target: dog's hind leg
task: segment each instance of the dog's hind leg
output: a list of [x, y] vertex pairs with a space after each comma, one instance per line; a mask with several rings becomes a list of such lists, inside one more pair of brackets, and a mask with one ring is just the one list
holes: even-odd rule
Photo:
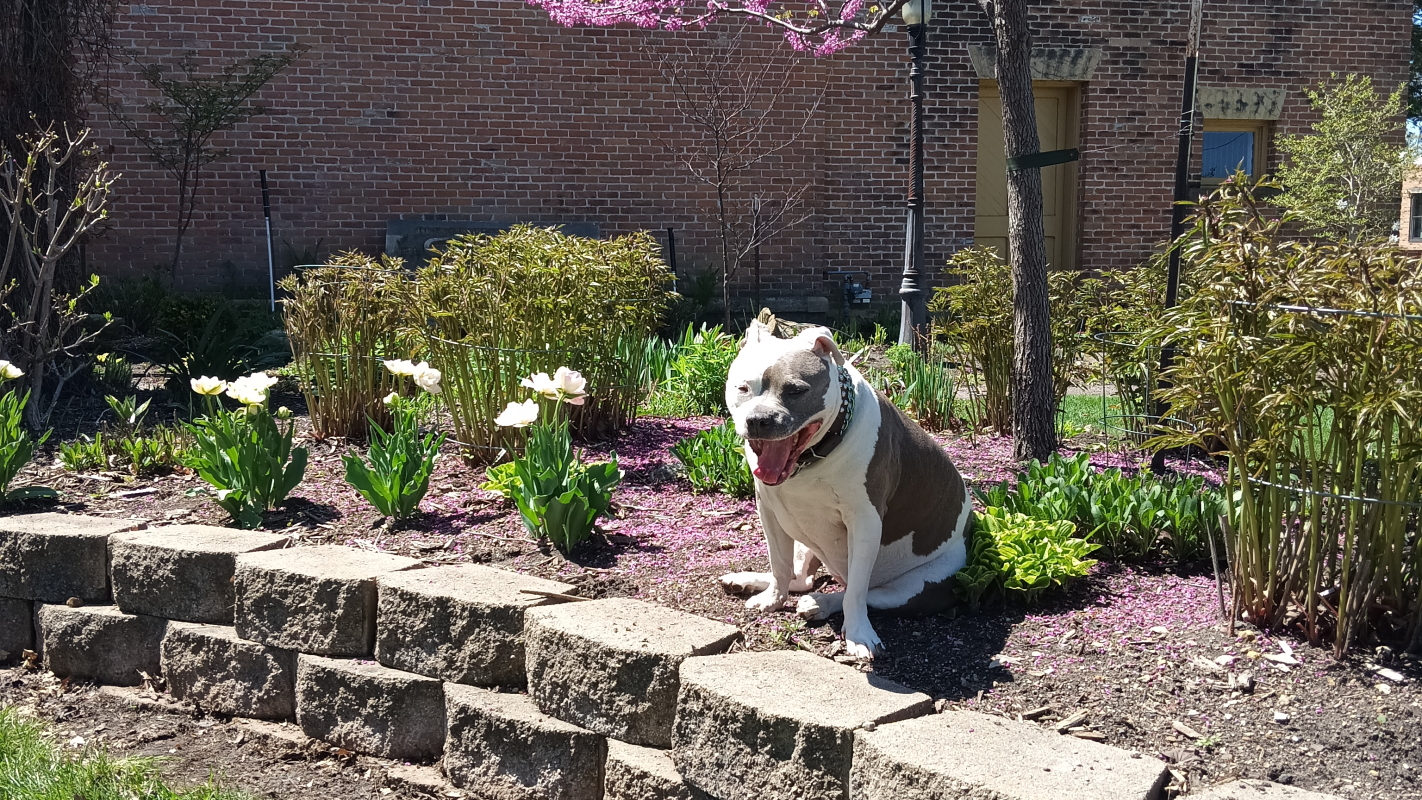
[[960, 537], [955, 537], [935, 558], [883, 584], [871, 588], [867, 594], [867, 606], [876, 609], [912, 615], [939, 613], [953, 604], [953, 576], [966, 562], [966, 550]]
[[[793, 565], [793, 575], [789, 584], [788, 591], [796, 593], [808, 592], [813, 586], [815, 574], [821, 563], [819, 558], [804, 545], [796, 542], [794, 548]], [[769, 588], [772, 578], [771, 573], [753, 572], [739, 572], [723, 575], [720, 579], [723, 588], [727, 593], [741, 595], [757, 593]]]

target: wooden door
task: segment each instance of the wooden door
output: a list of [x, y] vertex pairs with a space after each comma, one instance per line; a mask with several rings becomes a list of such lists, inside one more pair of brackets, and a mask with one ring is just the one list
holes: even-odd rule
[[[996, 247], [1005, 259], [1008, 255], [1007, 234], [1008, 230], [1005, 156], [1000, 99], [995, 81], [984, 81], [980, 88], [978, 124], [978, 144], [975, 237], [976, 244]], [[1074, 268], [1076, 264], [1075, 240], [1077, 163], [1071, 162], [1042, 168], [1044, 233], [1049, 269]], [[1041, 82], [1033, 85], [1041, 152], [1077, 146], [1078, 90], [1076, 85]]]

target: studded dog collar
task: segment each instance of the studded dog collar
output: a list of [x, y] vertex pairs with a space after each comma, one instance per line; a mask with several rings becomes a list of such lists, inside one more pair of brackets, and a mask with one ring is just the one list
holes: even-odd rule
[[841, 394], [841, 404], [833, 429], [814, 446], [805, 449], [797, 459], [796, 466], [797, 473], [809, 467], [828, 456], [842, 441], [852, 420], [855, 408], [855, 390], [852, 378], [847, 367], [838, 365]]

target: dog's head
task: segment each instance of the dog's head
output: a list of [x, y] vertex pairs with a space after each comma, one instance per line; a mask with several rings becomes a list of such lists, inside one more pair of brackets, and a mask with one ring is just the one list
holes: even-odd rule
[[754, 475], [766, 485], [774, 486], [784, 482], [791, 475], [802, 452], [817, 441], [817, 436], [841, 405], [838, 368], [845, 361], [828, 328], [812, 327], [790, 340], [775, 338], [766, 326], [754, 321], [747, 332], [741, 351], [729, 369], [725, 396], [736, 430], [749, 444], [747, 456]]

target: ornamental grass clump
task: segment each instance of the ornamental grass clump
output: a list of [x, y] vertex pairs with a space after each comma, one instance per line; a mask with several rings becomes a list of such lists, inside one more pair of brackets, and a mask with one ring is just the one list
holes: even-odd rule
[[521, 402], [510, 402], [494, 421], [498, 426], [527, 430], [527, 443], [522, 456], [514, 459], [511, 474], [504, 470], [494, 477], [498, 485], [485, 485], [512, 498], [528, 531], [539, 540], [546, 539], [566, 555], [592, 534], [596, 520], [610, 507], [612, 491], [623, 477], [614, 452], [607, 463], [584, 464], [580, 453], [573, 448], [566, 406], [578, 406], [587, 402], [587, 383], [579, 373], [560, 366], [552, 377], [542, 372], [523, 379], [520, 385], [533, 390], [534, 396]]
[[388, 426], [392, 416], [382, 399], [396, 388], [397, 378], [382, 366], [382, 361], [411, 355], [410, 330], [420, 322], [411, 312], [411, 287], [399, 259], [384, 257], [378, 260], [353, 252], [338, 255], [325, 265], [288, 276], [279, 285], [291, 295], [283, 301], [284, 320], [293, 355], [293, 361], [310, 413], [313, 437], [319, 438], [340, 437], [360, 440], [366, 438], [369, 425]]
[[1159, 393], [1174, 414], [1189, 419], [1199, 431], [1160, 437], [1159, 445], [1203, 445], [1228, 459], [1225, 495], [1232, 524], [1227, 536], [1235, 617], [1265, 628], [1295, 627], [1317, 642], [1329, 638], [1338, 657], [1370, 632], [1414, 648], [1422, 643], [1422, 557], [1418, 531], [1422, 516], [1422, 279], [1417, 260], [1384, 243], [1336, 243], [1288, 238], [1289, 215], [1279, 219], [1255, 194], [1269, 184], [1250, 185], [1239, 175], [1196, 208], [1193, 228], [1179, 244], [1199, 279], [1194, 293], [1166, 314], [1151, 335], [1178, 353]]
[[411, 295], [412, 310], [418, 315], [421, 347], [444, 372], [447, 404], [456, 437], [472, 460], [488, 463], [499, 459], [501, 451], [522, 449], [525, 431], [491, 424], [502, 408], [521, 395], [520, 380], [529, 374], [552, 372], [559, 364], [580, 363], [588, 383], [587, 398], [570, 416], [571, 431], [584, 438], [609, 435], [631, 423], [646, 390], [646, 339], [657, 325], [669, 301], [672, 276], [661, 259], [659, 243], [646, 232], [605, 241], [565, 235], [556, 229], [519, 226], [497, 236], [462, 236], [452, 239], [417, 273]]
[[[206, 376], [191, 381], [193, 390], [206, 398], [207, 414], [186, 427], [196, 441], [185, 462], [205, 481], [216, 489], [215, 500], [241, 528], [255, 528], [262, 523], [262, 513], [281, 504], [304, 477], [309, 452], [303, 447], [293, 447], [294, 422], [290, 411], [283, 406], [275, 415], [268, 409], [268, 391], [277, 380], [259, 371], [230, 383]], [[241, 405], [234, 411], [223, 408], [217, 397], [223, 393]], [[278, 419], [286, 422], [285, 432], [280, 429]]]
[[370, 446], [365, 460], [351, 453], [343, 456], [346, 481], [384, 516], [402, 520], [414, 515], [427, 491], [438, 453], [447, 434], [430, 432], [421, 436], [420, 423], [432, 416], [435, 396], [441, 392], [441, 373], [424, 363], [415, 364], [402, 360], [387, 361], [385, 367], [395, 376], [409, 377], [424, 393], [407, 399], [394, 391], [383, 400], [391, 415], [391, 431], [387, 431], [372, 421], [369, 426]]

